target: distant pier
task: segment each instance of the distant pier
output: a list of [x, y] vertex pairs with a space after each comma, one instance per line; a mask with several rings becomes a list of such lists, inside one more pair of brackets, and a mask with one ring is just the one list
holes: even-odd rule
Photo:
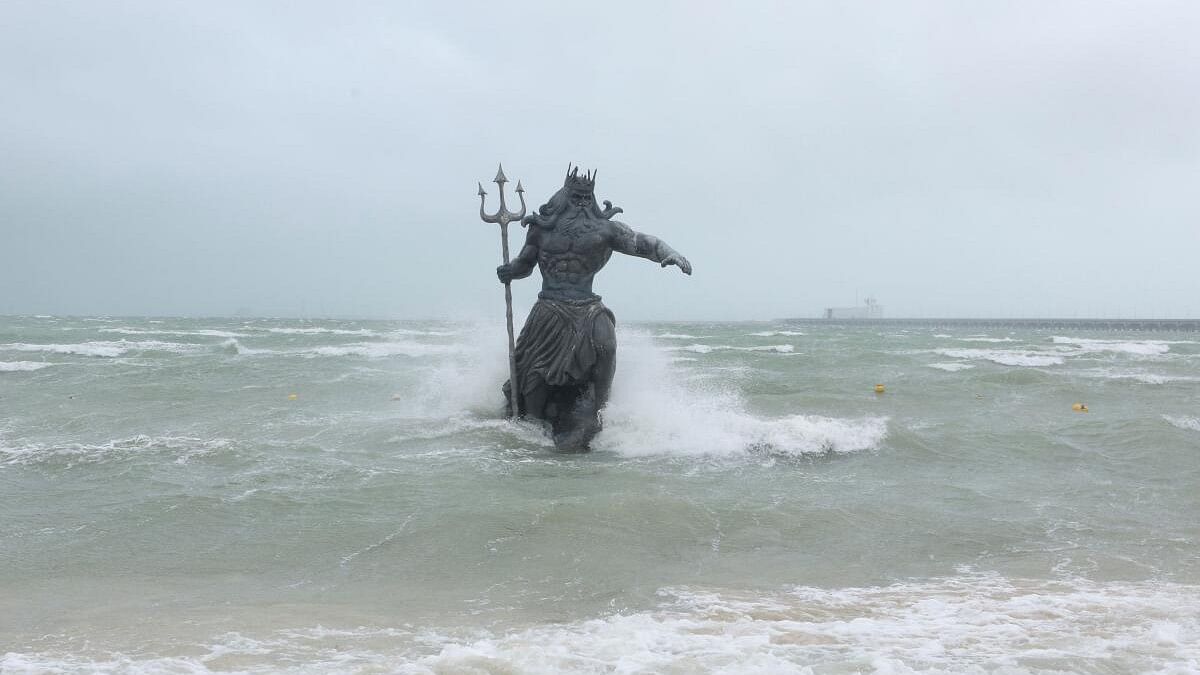
[[826, 318], [790, 318], [782, 320], [790, 323], [856, 326], [940, 328], [949, 329], [1005, 329], [1105, 331], [1190, 332], [1200, 332], [1200, 319], [944, 319], [866, 318], [848, 319]]

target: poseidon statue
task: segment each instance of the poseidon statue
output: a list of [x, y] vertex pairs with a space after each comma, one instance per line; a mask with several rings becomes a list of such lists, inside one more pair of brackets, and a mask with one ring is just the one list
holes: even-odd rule
[[614, 251], [677, 267], [690, 276], [692, 269], [689, 261], [657, 237], [637, 232], [612, 217], [623, 211], [605, 200], [603, 211], [597, 206], [594, 194], [595, 172], [580, 175], [578, 168], [569, 168], [563, 186], [537, 212], [521, 221], [528, 229], [524, 246], [514, 260], [496, 269], [502, 283], [530, 276], [535, 264], [542, 275], [542, 288], [517, 341], [515, 351], [517, 390], [514, 394], [511, 381], [503, 386], [511, 408], [512, 396], [516, 396], [519, 415], [541, 420], [547, 424], [560, 451], [583, 451], [600, 429], [600, 411], [607, 403], [616, 367], [615, 317], [592, 290], [593, 277], [604, 267]]

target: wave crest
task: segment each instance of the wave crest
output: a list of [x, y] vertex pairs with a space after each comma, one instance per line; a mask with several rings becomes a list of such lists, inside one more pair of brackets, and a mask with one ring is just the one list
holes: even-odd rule
[[161, 351], [181, 353], [203, 349], [203, 345], [188, 344], [158, 341], [121, 341], [96, 341], [74, 344], [47, 344], [13, 343], [0, 345], [0, 350], [27, 352], [42, 352], [55, 354], [115, 358], [132, 351]]
[[0, 362], [0, 372], [28, 372], [37, 370], [48, 367], [54, 364], [43, 362], [19, 361], [13, 362]]
[[1162, 415], [1163, 419], [1175, 427], [1186, 430], [1196, 431], [1200, 432], [1200, 418], [1196, 417]]
[[954, 358], [974, 360], [987, 360], [1001, 365], [1023, 367], [1041, 367], [1064, 364], [1065, 360], [1062, 356], [1038, 352], [1022, 350], [974, 349], [938, 349], [935, 353]]

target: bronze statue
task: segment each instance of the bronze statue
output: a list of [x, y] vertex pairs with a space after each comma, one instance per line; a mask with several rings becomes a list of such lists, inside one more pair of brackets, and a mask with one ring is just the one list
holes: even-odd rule
[[[563, 185], [537, 213], [521, 220], [528, 229], [525, 244], [514, 259], [496, 269], [501, 283], [528, 277], [536, 264], [542, 276], [542, 288], [516, 343], [510, 379], [503, 387], [511, 409], [520, 415], [542, 420], [549, 425], [557, 450], [582, 452], [600, 429], [599, 413], [608, 400], [616, 365], [615, 316], [592, 291], [593, 277], [604, 267], [614, 251], [649, 259], [665, 266], [676, 265], [686, 274], [691, 274], [691, 263], [659, 238], [637, 232], [612, 217], [623, 211], [606, 200], [602, 211], [594, 198], [595, 172], [580, 175], [578, 168], [569, 168]], [[503, 171], [496, 178], [501, 187], [502, 208], [495, 217], [482, 214], [490, 222], [506, 221], [520, 216], [507, 212], [503, 205]], [[513, 378], [518, 383], [514, 400]]]

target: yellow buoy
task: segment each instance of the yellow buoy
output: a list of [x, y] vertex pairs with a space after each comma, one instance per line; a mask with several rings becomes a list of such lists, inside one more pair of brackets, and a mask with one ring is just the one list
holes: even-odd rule
[[298, 395], [294, 393], [292, 393], [288, 395], [288, 400], [292, 400], [293, 401], [298, 399]]
[[875, 384], [874, 389], [875, 393], [880, 394], [885, 393], [885, 386], [882, 384]]
[[1088, 412], [1088, 408], [1085, 404], [1081, 403], [1076, 403], [1072, 405], [1072, 410], [1076, 412]]

